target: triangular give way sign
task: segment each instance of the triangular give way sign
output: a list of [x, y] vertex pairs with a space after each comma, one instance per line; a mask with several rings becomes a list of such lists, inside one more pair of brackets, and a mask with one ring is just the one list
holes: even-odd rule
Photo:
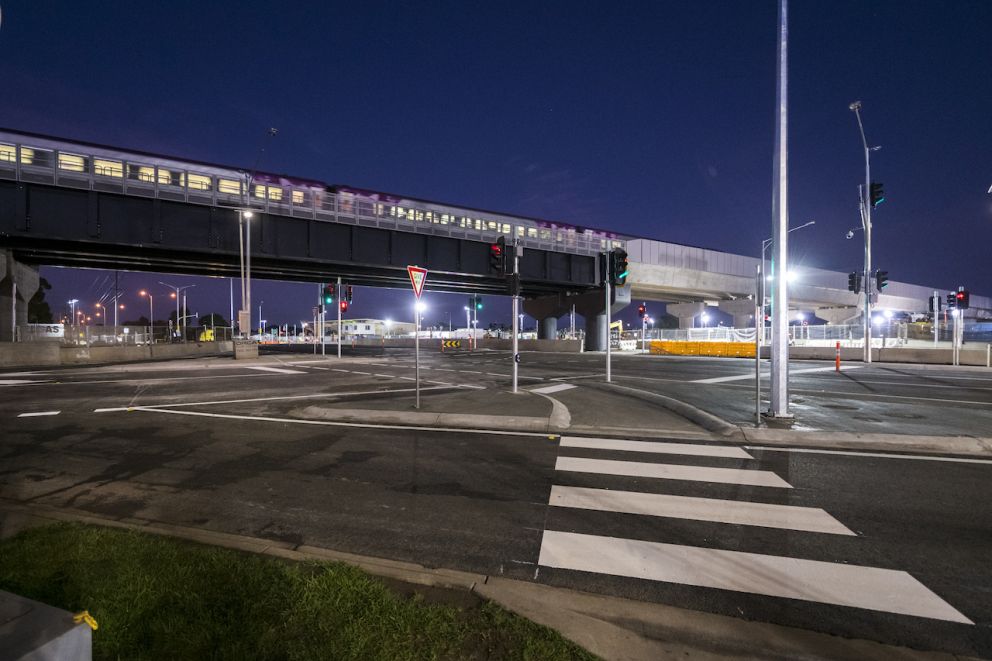
[[427, 269], [416, 266], [408, 266], [407, 268], [410, 279], [415, 295], [418, 299], [420, 298], [427, 278]]

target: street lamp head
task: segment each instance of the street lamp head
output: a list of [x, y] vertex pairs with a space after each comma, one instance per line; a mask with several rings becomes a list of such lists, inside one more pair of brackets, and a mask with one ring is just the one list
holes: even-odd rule
[[139, 291], [139, 296], [141, 296], [143, 297], [148, 295], [148, 293], [146, 290], [143, 290]]
[[852, 230], [848, 230], [848, 231], [846, 234], [846, 239], [850, 240], [851, 239], [854, 237], [854, 231]]
[[860, 99], [849, 104], [849, 109], [856, 112], [860, 109], [862, 105]]
[[253, 213], [250, 211], [246, 211], [242, 213], [244, 218], [249, 220], [253, 218]]

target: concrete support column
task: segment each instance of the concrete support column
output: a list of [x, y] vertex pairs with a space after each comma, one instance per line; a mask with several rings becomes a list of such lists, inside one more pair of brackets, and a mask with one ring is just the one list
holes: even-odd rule
[[667, 313], [679, 318], [679, 329], [693, 328], [694, 318], [705, 311], [707, 306], [703, 301], [696, 303], [690, 303], [668, 304], [666, 308]]
[[860, 318], [861, 312], [858, 308], [850, 307], [840, 307], [836, 308], [820, 308], [815, 310], [816, 317], [823, 319], [829, 324], [836, 325], [843, 325], [849, 323], [856, 323]]
[[38, 290], [39, 284], [38, 267], [21, 263], [14, 260], [12, 253], [5, 251], [0, 253], [0, 341], [7, 342], [14, 340], [14, 327], [27, 323], [28, 302]]
[[606, 351], [607, 345], [609, 338], [607, 323], [607, 318], [605, 312], [596, 314], [584, 315], [585, 319], [585, 327], [586, 331], [585, 346], [585, 351]]
[[539, 321], [538, 332], [538, 339], [557, 339], [557, 329], [558, 317], [554, 316], [550, 316], [544, 318]]
[[722, 312], [732, 315], [734, 328], [744, 329], [754, 327], [754, 315], [755, 301], [748, 299], [737, 299], [733, 300], [722, 300], [718, 302], [718, 309]]

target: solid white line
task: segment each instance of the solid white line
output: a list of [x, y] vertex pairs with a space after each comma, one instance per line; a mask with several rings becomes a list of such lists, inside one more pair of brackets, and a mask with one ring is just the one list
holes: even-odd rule
[[747, 452], [737, 447], [644, 441], [619, 440], [614, 439], [564, 436], [561, 440], [560, 447], [570, 447], [652, 453], [721, 457], [743, 459], [754, 459]]
[[9, 386], [30, 385], [44, 383], [48, 381], [27, 380], [11, 379], [0, 379], [0, 386]]
[[576, 379], [581, 379], [599, 377], [604, 377], [604, 374], [600, 373], [595, 374], [575, 375], [558, 377], [548, 379], [551, 381], [564, 381]]
[[463, 433], [471, 434], [517, 436], [547, 438], [548, 434], [544, 432], [533, 432], [464, 428], [433, 427], [429, 426], [380, 424], [285, 418], [212, 413], [196, 411], [183, 411], [164, 408], [140, 407], [136, 406], [125, 410], [158, 413], [239, 420], [273, 422], [284, 424], [295, 424], [377, 429]]
[[[357, 391], [278, 396], [223, 400], [175, 403], [154, 405], [150, 404], [141, 407], [149, 409], [171, 408], [225, 404], [261, 402], [270, 401], [331, 398], [343, 396], [366, 395], [366, 394], [383, 395], [411, 392], [415, 389], [407, 388], [364, 391]], [[140, 407], [123, 407], [100, 409], [95, 409], [94, 412], [104, 412], [133, 410]], [[439, 387], [421, 388], [421, 390], [434, 390], [445, 389]], [[459, 386], [450, 386], [451, 390]]]
[[849, 451], [780, 447], [756, 446], [747, 445], [747, 449], [759, 451], [790, 452], [865, 457], [892, 459], [922, 460], [926, 461], [992, 464], [992, 459], [981, 459], [918, 455]]
[[56, 410], [52, 411], [46, 411], [34, 412], [22, 413], [17, 416], [21, 418], [32, 417], [51, 416], [58, 415], [61, 411]]
[[974, 623], [904, 571], [793, 558], [554, 531], [545, 531], [538, 564], [545, 566], [786, 598], [796, 599], [969, 624]]
[[[747, 374], [743, 375], [738, 375], [722, 377], [694, 380], [690, 383], [695, 383], [708, 384], [750, 379], [754, 379], [754, 374]], [[820, 372], [835, 371], [835, 366], [831, 366], [796, 370], [790, 370], [788, 374], [793, 375]], [[850, 366], [842, 366], [842, 370], [847, 371], [861, 368], [863, 366], [857, 365]]]
[[562, 507], [734, 524], [774, 528], [808, 532], [856, 536], [856, 534], [822, 509], [805, 507], [659, 494], [561, 486], [553, 485], [548, 505]]
[[284, 374], [305, 374], [305, 372], [298, 370], [291, 370], [287, 369], [264, 366], [247, 366], [247, 369], [249, 369], [270, 372]]
[[687, 465], [680, 465], [634, 462], [569, 457], [558, 457], [555, 470], [578, 472], [677, 480], [712, 482], [756, 486], [786, 488], [793, 488], [775, 473], [769, 471], [703, 467]]
[[530, 390], [530, 392], [544, 394], [548, 394], [576, 388], [577, 386], [571, 384], [563, 383], [558, 385], [546, 386]]

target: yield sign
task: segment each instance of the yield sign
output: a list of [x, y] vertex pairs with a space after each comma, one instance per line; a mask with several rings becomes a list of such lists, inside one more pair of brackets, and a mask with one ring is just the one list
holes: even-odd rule
[[415, 295], [418, 299], [420, 298], [426, 281], [427, 269], [415, 266], [408, 266], [408, 272], [413, 288]]

